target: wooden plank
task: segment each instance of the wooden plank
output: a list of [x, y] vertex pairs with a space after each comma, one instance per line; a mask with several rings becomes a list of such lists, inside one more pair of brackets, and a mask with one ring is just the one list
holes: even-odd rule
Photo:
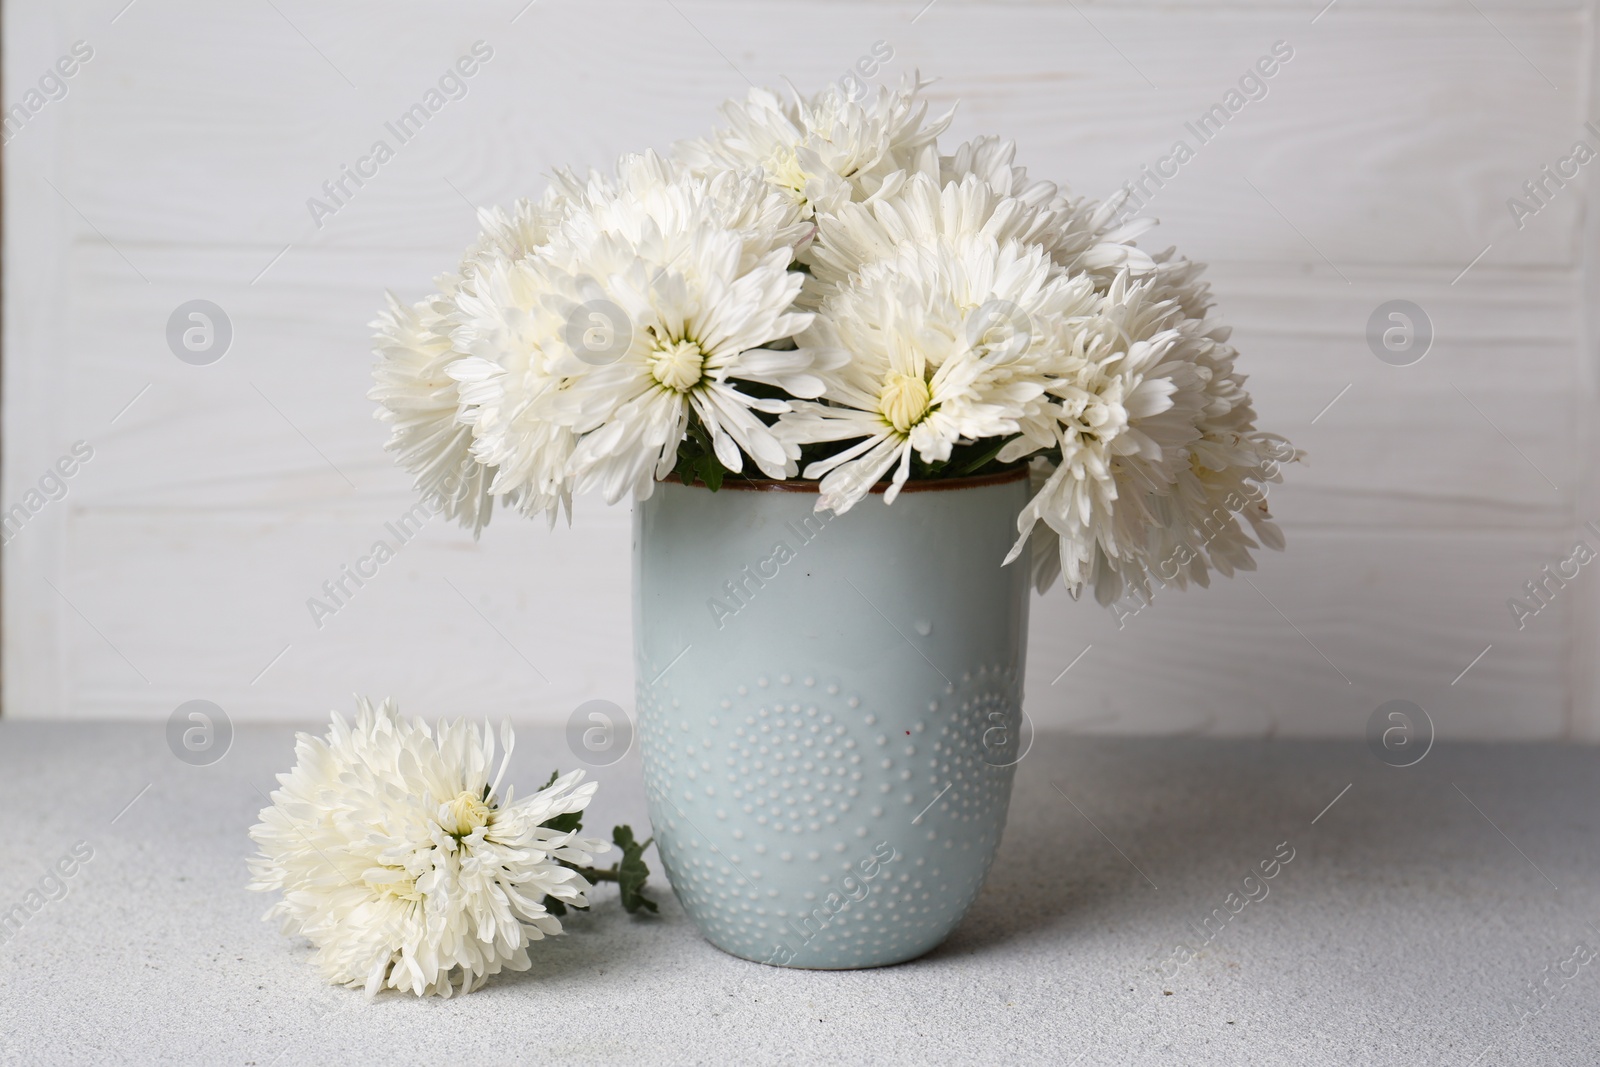
[[[1588, 403], [1569, 389], [1578, 334], [1578, 288], [1564, 272], [1475, 271], [1454, 285], [1438, 273], [1392, 269], [1356, 274], [1351, 285], [1249, 265], [1223, 264], [1214, 269], [1217, 300], [1236, 327], [1234, 337], [1263, 425], [1286, 434], [1309, 453], [1306, 464], [1291, 471], [1275, 509], [1299, 522], [1331, 528], [1530, 528], [1566, 520], [1584, 456], [1571, 445]], [[1412, 366], [1393, 366], [1378, 359], [1366, 339], [1367, 324], [1379, 307], [1391, 299], [1410, 299], [1424, 310], [1434, 330], [1431, 350]]]
[[[609, 165], [615, 154], [702, 133], [717, 102], [754, 82], [813, 84], [835, 77], [880, 38], [897, 51], [883, 76], [893, 79], [914, 66], [942, 75], [933, 97], [960, 105], [957, 135], [997, 132], [1016, 138], [1035, 174], [1065, 179], [1081, 192], [1104, 196], [1157, 160], [1281, 38], [1298, 51], [1268, 84], [1269, 95], [1241, 110], [1152, 203], [1179, 242], [1208, 256], [1338, 264], [1428, 262], [1459, 269], [1492, 242], [1489, 264], [1577, 262], [1572, 229], [1582, 198], [1561, 196], [1519, 233], [1505, 201], [1583, 132], [1574, 93], [1584, 75], [1578, 10], [1508, 10], [1499, 21], [1515, 48], [1470, 7], [1396, 12], [1358, 7], [1292, 30], [1276, 10], [1103, 11], [1095, 34], [1072, 7], [935, 8], [943, 22], [868, 21], [842, 41], [833, 20], [787, 20], [782, 35], [762, 4], [668, 6], [533, 7], [515, 26], [431, 8], [394, 22], [395, 38], [374, 54], [357, 8], [283, 8], [330, 59], [326, 61], [269, 7], [216, 8], [197, 18], [181, 5], [129, 13], [71, 101], [86, 151], [75, 157], [68, 190], [89, 218], [107, 220], [114, 241], [149, 249], [153, 267], [187, 241], [256, 243], [273, 253], [288, 243], [384, 245], [443, 237], [460, 203], [446, 178], [473, 199], [505, 200], [526, 191], [554, 165]], [[499, 52], [472, 81], [467, 98], [451, 103], [321, 230], [304, 206], [480, 36]], [[550, 48], [563, 39], [591, 47]]]
[[[1256, 574], [1213, 582], [1211, 589], [1159, 593], [1147, 607], [1129, 599], [1113, 614], [1057, 597], [1034, 601], [1026, 707], [1039, 723], [1097, 732], [1192, 732], [1236, 735], [1359, 736], [1374, 709], [1390, 699], [1411, 699], [1429, 712], [1441, 739], [1546, 739], [1568, 737], [1566, 668], [1570, 607], [1600, 576], [1587, 571], [1521, 631], [1504, 603], [1572, 541], [1567, 533], [1339, 533], [1289, 528], [1289, 553], [1263, 556]], [[1456, 682], [1451, 682], [1490, 644], [1494, 647]], [[1089, 644], [1093, 649], [1063, 676], [1059, 674]]]

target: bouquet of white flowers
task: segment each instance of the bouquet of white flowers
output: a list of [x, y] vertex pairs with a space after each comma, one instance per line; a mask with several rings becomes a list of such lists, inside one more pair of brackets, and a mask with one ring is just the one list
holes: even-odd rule
[[1251, 549], [1284, 543], [1266, 508], [1266, 486], [1297, 453], [1281, 437], [1261, 432], [1198, 264], [1134, 244], [1154, 221], [1123, 219], [1120, 197], [1098, 204], [1026, 175], [1010, 142], [983, 136], [942, 154], [938, 142], [952, 116], [930, 119], [918, 76], [855, 100], [836, 89], [787, 102], [761, 89], [724, 107], [726, 127], [660, 155], [624, 156], [612, 175], [557, 173], [541, 198], [481, 213], [482, 235], [432, 297], [410, 307], [394, 299], [379, 321], [375, 399], [394, 430], [389, 445], [443, 512], [479, 531], [495, 502], [553, 519], [580, 492], [648, 498], [656, 481], [672, 477], [718, 489], [726, 476], [821, 479], [818, 508], [843, 514], [883, 480], [890, 506], [907, 480], [964, 477], [1029, 463], [1035, 484], [1008, 562], [1033, 541], [1034, 578], [1041, 591], [1061, 576], [1075, 596], [1087, 583], [1108, 603], [1132, 585], [1207, 583], [1209, 569], [1252, 568]]

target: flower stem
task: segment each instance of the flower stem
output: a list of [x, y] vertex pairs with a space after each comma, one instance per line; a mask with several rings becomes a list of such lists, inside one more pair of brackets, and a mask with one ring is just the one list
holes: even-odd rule
[[598, 869], [581, 867], [568, 863], [563, 862], [562, 865], [579, 873], [591, 882], [608, 881], [614, 882], [618, 880], [618, 866]]
[[[582, 867], [564, 860], [559, 860], [561, 865], [579, 873], [592, 882], [608, 881], [613, 882], [619, 882], [620, 862], [607, 868]], [[641, 853], [653, 843], [653, 836], [643, 842], [638, 848]]]

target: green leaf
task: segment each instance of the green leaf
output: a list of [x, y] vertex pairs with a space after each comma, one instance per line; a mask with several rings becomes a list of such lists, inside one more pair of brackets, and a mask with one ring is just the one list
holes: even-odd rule
[[559, 833], [573, 833], [582, 829], [582, 812], [572, 812], [549, 818], [543, 825]]
[[[570, 833], [579, 831], [582, 827], [582, 812], [572, 812], [552, 817], [545, 821], [543, 825], [559, 833]], [[556, 769], [540, 789], [546, 789], [555, 782], [561, 773]]]
[[559, 917], [566, 915], [568, 910], [565, 904], [561, 901], [552, 896], [546, 895], [543, 900], [543, 906], [549, 914]]
[[948, 459], [930, 462], [923, 460], [919, 452], [912, 455], [911, 478], [918, 480], [934, 480], [992, 473], [1013, 468], [1018, 464], [1000, 464], [997, 458], [1005, 446], [1020, 435], [986, 438], [954, 445]]
[[689, 485], [700, 482], [713, 491], [719, 490], [728, 471], [716, 456], [710, 436], [700, 421], [698, 415], [691, 414], [683, 441], [679, 445], [674, 471], [684, 484]]
[[1006, 445], [1021, 435], [1013, 435], [1010, 437], [996, 438], [992, 447], [984, 451], [974, 460], [959, 471], [958, 476], [970, 475], [996, 458]]
[[622, 852], [622, 858], [618, 865], [618, 884], [621, 895], [621, 901], [626, 911], [632, 914], [644, 909], [652, 913], [658, 912], [657, 904], [643, 893], [650, 870], [641, 857], [653, 842], [653, 837], [641, 843], [637, 842], [630, 826], [624, 825], [613, 828], [613, 842]]

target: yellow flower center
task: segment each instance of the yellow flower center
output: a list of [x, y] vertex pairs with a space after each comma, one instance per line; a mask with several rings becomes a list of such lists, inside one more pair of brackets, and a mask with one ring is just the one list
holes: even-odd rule
[[765, 166], [770, 182], [793, 192], [800, 203], [805, 204], [804, 192], [810, 177], [802, 166], [794, 149], [787, 147], [780, 147], [774, 151]]
[[487, 824], [492, 810], [481, 798], [479, 793], [463, 791], [445, 805], [442, 821], [442, 825], [446, 832], [458, 837], [468, 836], [478, 828]]
[[924, 419], [929, 412], [932, 401], [931, 390], [924, 378], [891, 372], [881, 394], [880, 411], [884, 418], [897, 432], [904, 434]]
[[652, 375], [663, 387], [682, 393], [687, 392], [702, 380], [705, 355], [698, 343], [688, 339], [658, 342], [651, 359], [650, 367]]
[[415, 880], [402, 869], [396, 868], [375, 868], [367, 871], [363, 881], [368, 888], [383, 897], [411, 902], [418, 902], [424, 899], [422, 893], [417, 890]]

